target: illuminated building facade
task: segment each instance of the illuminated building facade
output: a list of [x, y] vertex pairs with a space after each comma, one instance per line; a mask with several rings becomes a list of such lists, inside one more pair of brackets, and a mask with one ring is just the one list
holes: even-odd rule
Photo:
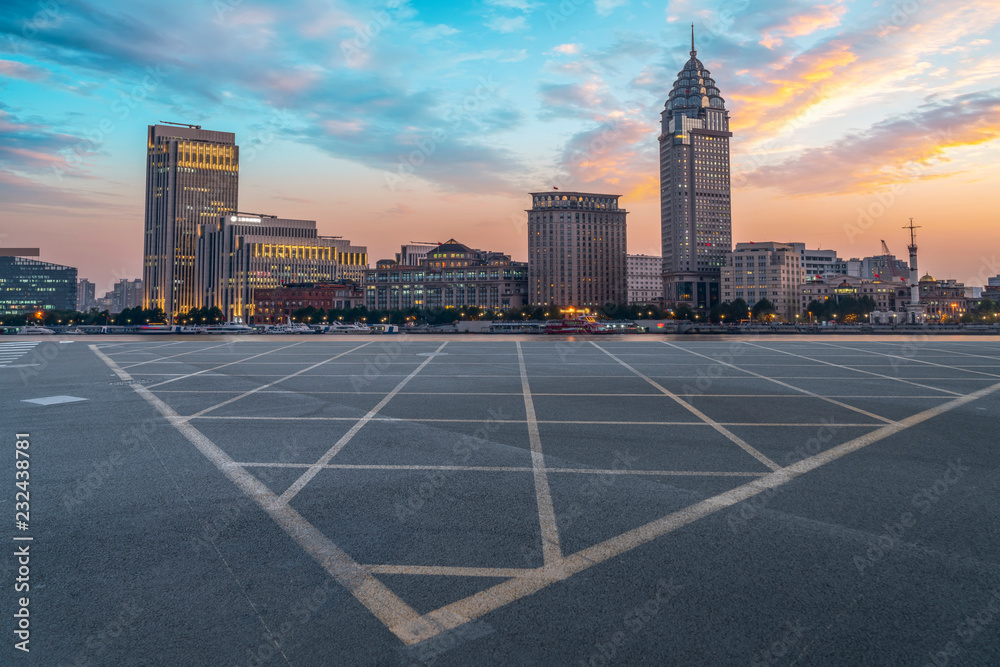
[[41, 310], [76, 310], [77, 302], [77, 269], [34, 259], [39, 254], [38, 249], [19, 249], [0, 250], [0, 316], [21, 315], [28, 315]]
[[273, 289], [261, 289], [255, 291], [254, 324], [282, 324], [298, 310], [311, 306], [320, 310], [347, 309], [363, 306], [365, 302], [365, 291], [352, 281], [343, 281], [332, 283], [319, 283], [289, 284]]
[[721, 270], [721, 283], [722, 301], [727, 303], [741, 298], [751, 307], [759, 300], [766, 299], [773, 304], [776, 314], [791, 321], [798, 312], [800, 287], [805, 281], [805, 273], [800, 252], [793, 244], [769, 242], [737, 244], [733, 251], [725, 255], [724, 265]]
[[233, 133], [203, 130], [198, 126], [158, 125], [148, 127], [143, 277], [143, 307], [162, 308], [169, 318], [199, 305], [202, 300], [197, 291], [197, 271], [196, 250], [199, 225], [236, 212], [238, 198], [239, 150]]
[[694, 308], [709, 308], [720, 300], [720, 274], [727, 253], [732, 249], [730, 180], [729, 115], [715, 82], [697, 56], [692, 28], [691, 56], [678, 75], [661, 115], [661, 133], [659, 137], [661, 212], [661, 234], [663, 265], [664, 297], [667, 303], [686, 304]]
[[527, 284], [528, 264], [512, 261], [509, 255], [497, 252], [476, 250], [451, 239], [427, 253], [426, 258], [409, 265], [400, 264], [393, 260], [380, 260], [375, 269], [368, 272], [366, 290], [366, 306], [370, 309], [445, 308], [471, 306], [503, 310], [522, 307], [527, 302]]
[[196, 249], [198, 260], [197, 283], [198, 307], [218, 307], [229, 321], [237, 317], [249, 322], [254, 318], [255, 290], [276, 288], [284, 284], [319, 283], [350, 279], [367, 269], [367, 248], [352, 245], [346, 240], [318, 235], [315, 221], [282, 219], [275, 216], [240, 214], [218, 217], [214, 222], [200, 226]]
[[626, 210], [619, 207], [619, 195], [554, 191], [532, 193], [532, 208], [528, 210], [528, 275], [530, 304], [538, 306], [598, 307], [609, 303], [622, 304], [627, 302], [626, 267]]

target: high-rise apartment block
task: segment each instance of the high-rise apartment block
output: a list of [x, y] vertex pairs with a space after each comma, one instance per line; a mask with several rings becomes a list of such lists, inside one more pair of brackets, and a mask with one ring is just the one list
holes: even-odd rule
[[140, 279], [135, 279], [130, 281], [126, 279], [120, 279], [113, 285], [111, 313], [119, 313], [124, 310], [143, 306], [143, 281]]
[[750, 307], [763, 298], [773, 303], [776, 314], [791, 321], [798, 312], [801, 286], [806, 280], [800, 254], [793, 244], [771, 242], [755, 243], [737, 243], [735, 250], [726, 255], [726, 264], [721, 271], [722, 301], [744, 299]]
[[79, 279], [77, 285], [77, 311], [86, 312], [93, 308], [97, 308], [96, 289], [96, 285], [91, 281], [87, 279]]
[[202, 302], [197, 289], [196, 250], [199, 224], [209, 223], [237, 211], [239, 170], [239, 150], [233, 133], [203, 130], [198, 126], [153, 125], [148, 128], [144, 250], [143, 280], [145, 308], [162, 308], [169, 318], [197, 306]]
[[732, 249], [730, 180], [729, 119], [724, 100], [709, 72], [697, 57], [692, 27], [691, 56], [679, 73], [661, 116], [661, 133], [659, 138], [661, 211], [661, 233], [665, 300], [669, 303], [683, 303], [695, 308], [709, 308], [720, 300], [719, 278], [726, 254]]
[[663, 298], [662, 257], [650, 255], [636, 255], [628, 254], [626, 262], [627, 284], [627, 303], [631, 305], [662, 304]]
[[626, 272], [626, 210], [619, 208], [619, 195], [555, 191], [532, 193], [532, 208], [528, 210], [529, 298], [532, 305], [551, 306], [597, 307], [608, 303], [621, 304], [627, 301]]
[[367, 249], [342, 239], [317, 235], [316, 221], [284, 219], [271, 216], [238, 213], [234, 215], [222, 216], [200, 226], [196, 252], [198, 258], [196, 281], [197, 307], [219, 307], [228, 320], [239, 318], [249, 321], [254, 317], [254, 290], [275, 288], [288, 283], [322, 283], [345, 279], [362, 282], [367, 265]]

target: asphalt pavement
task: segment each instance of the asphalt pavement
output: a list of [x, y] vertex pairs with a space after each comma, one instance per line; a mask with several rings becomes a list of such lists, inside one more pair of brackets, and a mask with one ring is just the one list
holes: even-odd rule
[[855, 336], [711, 338], [659, 337], [396, 336], [153, 337], [5, 337], [0, 343], [4, 455], [0, 509], [11, 554], [0, 560], [2, 664], [74, 665], [633, 664], [730, 665], [1000, 665], [1000, 342], [980, 338]]

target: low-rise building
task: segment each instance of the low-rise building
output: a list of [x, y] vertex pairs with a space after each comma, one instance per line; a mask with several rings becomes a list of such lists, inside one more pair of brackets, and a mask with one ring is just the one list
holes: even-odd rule
[[801, 256], [794, 244], [773, 242], [749, 242], [737, 244], [735, 249], [725, 255], [725, 264], [721, 271], [721, 298], [724, 303], [743, 298], [751, 307], [759, 300], [766, 299], [772, 303], [777, 315], [791, 321], [799, 311], [798, 289], [805, 279]]
[[415, 264], [400, 264], [393, 260], [380, 260], [374, 270], [368, 271], [365, 287], [366, 306], [370, 309], [445, 308], [471, 306], [503, 310], [522, 307], [527, 301], [528, 284], [527, 263], [512, 261], [509, 255], [497, 252], [476, 250], [451, 239], [427, 253], [427, 257]]
[[311, 306], [321, 310], [346, 309], [363, 306], [365, 302], [364, 290], [352, 281], [340, 281], [328, 283], [287, 284], [276, 288], [256, 290], [254, 294], [254, 309], [253, 324], [277, 324], [285, 322], [297, 310]]
[[799, 313], [807, 318], [810, 314], [807, 306], [813, 301], [823, 302], [832, 299], [839, 302], [840, 298], [849, 296], [854, 298], [871, 297], [875, 303], [875, 310], [904, 312], [909, 294], [908, 288], [903, 283], [896, 284], [886, 281], [866, 279], [843, 274], [829, 276], [823, 279], [805, 282], [799, 286]]
[[662, 273], [662, 258], [658, 256], [637, 254], [633, 255], [629, 254], [626, 259], [627, 301], [629, 305], [644, 305], [649, 304], [662, 305], [664, 295]]
[[[920, 305], [924, 307], [927, 319], [931, 321], [952, 320], [957, 320], [976, 307], [978, 300], [967, 295], [965, 285], [953, 279], [941, 280], [936, 280], [930, 274], [926, 274], [918, 280]], [[905, 310], [905, 304], [908, 303], [909, 294], [908, 291], [904, 299], [902, 295], [897, 301], [897, 310]]]

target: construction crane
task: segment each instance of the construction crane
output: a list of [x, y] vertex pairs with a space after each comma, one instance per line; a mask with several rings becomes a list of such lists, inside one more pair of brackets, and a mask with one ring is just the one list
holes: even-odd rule
[[881, 241], [883, 254], [886, 258], [886, 262], [888, 263], [890, 272], [894, 281], [897, 277], [903, 280], [894, 257], [890, 251], [884, 239]]
[[159, 121], [159, 123], [167, 125], [172, 125], [190, 128], [191, 129], [195, 129], [200, 130], [202, 126], [198, 125], [166, 121]]

